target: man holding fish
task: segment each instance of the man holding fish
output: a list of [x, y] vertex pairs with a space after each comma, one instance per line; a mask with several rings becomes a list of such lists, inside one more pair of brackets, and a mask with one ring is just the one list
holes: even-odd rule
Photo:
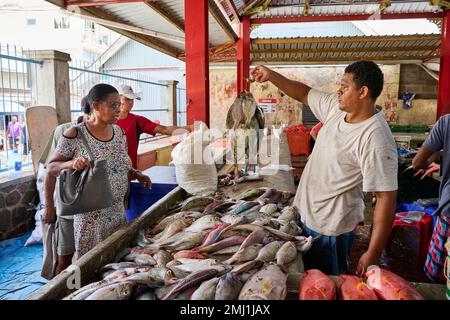
[[347, 258], [351, 248], [356, 226], [364, 220], [363, 192], [375, 192], [377, 200], [374, 214], [373, 229], [368, 250], [360, 257], [356, 272], [362, 275], [370, 265], [379, 265], [381, 254], [389, 236], [395, 214], [397, 182], [397, 155], [396, 144], [382, 113], [377, 111], [375, 103], [383, 88], [383, 73], [375, 63], [368, 61], [358, 61], [346, 67], [338, 91], [334, 93], [324, 93], [314, 89], [303, 83], [285, 78], [284, 76], [264, 66], [257, 66], [251, 73], [254, 81], [261, 83], [269, 81], [291, 97], [309, 106], [317, 118], [324, 124], [313, 151], [303, 172], [294, 202], [301, 216], [304, 231], [309, 235], [317, 238], [312, 247], [304, 256], [305, 270], [315, 268], [334, 275], [346, 273], [348, 268]]

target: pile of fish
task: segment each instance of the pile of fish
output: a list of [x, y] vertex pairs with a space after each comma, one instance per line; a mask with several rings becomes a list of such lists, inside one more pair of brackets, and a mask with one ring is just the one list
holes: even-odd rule
[[291, 273], [304, 273], [302, 254], [311, 247], [314, 238], [302, 236], [298, 212], [290, 205], [294, 194], [269, 188], [251, 189], [234, 199], [217, 196], [213, 197], [192, 196], [171, 209], [161, 221], [140, 232], [136, 240], [137, 245], [120, 253], [117, 262], [105, 265], [100, 271], [101, 280], [83, 287], [65, 298], [72, 300], [132, 299], [143, 300], [166, 300], [171, 299], [190, 300], [278, 300], [285, 299], [287, 292], [287, 276]]
[[289, 275], [303, 273], [299, 286], [299, 300], [333, 300], [337, 298], [345, 300], [402, 299], [422, 299], [421, 295], [402, 278], [386, 270], [377, 269], [366, 272], [367, 282], [355, 276], [342, 275], [337, 285], [332, 279], [318, 270], [304, 270], [302, 255], [312, 246], [314, 238], [302, 236], [298, 212], [290, 205], [294, 194], [267, 188], [250, 190], [233, 199], [218, 196], [212, 197], [193, 196], [185, 200], [170, 210], [162, 220], [139, 233], [135, 247], [126, 249], [117, 256], [116, 262], [104, 266], [99, 272], [100, 281], [88, 285], [74, 292], [64, 299], [73, 300], [122, 300], [126, 299], [151, 300], [284, 300], [287, 294], [287, 279]]

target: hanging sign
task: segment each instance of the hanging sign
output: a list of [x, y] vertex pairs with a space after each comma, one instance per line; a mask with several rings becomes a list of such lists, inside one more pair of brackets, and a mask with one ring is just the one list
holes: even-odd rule
[[277, 105], [278, 101], [277, 99], [269, 98], [267, 99], [258, 99], [257, 101], [259, 106], [263, 111], [265, 113], [275, 113], [276, 109], [276, 105]]

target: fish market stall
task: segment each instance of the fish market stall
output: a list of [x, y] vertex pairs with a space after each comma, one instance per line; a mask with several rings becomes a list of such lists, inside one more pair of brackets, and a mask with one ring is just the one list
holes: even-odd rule
[[[138, 299], [142, 300], [169, 299], [266, 299], [270, 300], [299, 298], [299, 282], [304, 277], [301, 253], [307, 251], [312, 239], [300, 236], [301, 229], [294, 229], [296, 213], [288, 204], [294, 193], [267, 188], [252, 188], [252, 182], [244, 182], [238, 188], [245, 191], [232, 199], [222, 195], [221, 199], [210, 197], [188, 196], [184, 190], [178, 187], [165, 196], [132, 222], [112, 235], [98, 246], [79, 259], [74, 266], [63, 272], [28, 299]], [[418, 296], [427, 299], [444, 299], [445, 286], [429, 284], [407, 284], [407, 298]], [[314, 280], [317, 275], [308, 276], [309, 281], [300, 287], [314, 287], [323, 282]], [[76, 283], [79, 279], [81, 290], [69, 289], [68, 285]], [[356, 279], [349, 279], [349, 287], [353, 288]], [[267, 199], [267, 204], [261, 206], [262, 199]], [[284, 204], [281, 211], [277, 204]], [[329, 284], [338, 291], [328, 279]], [[398, 280], [404, 286], [405, 281]], [[262, 290], [269, 287], [274, 290]], [[334, 282], [339, 278], [333, 277]]]

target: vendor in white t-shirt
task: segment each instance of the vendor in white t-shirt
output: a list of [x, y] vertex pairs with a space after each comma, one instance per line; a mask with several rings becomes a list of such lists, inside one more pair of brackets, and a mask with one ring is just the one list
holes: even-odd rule
[[305, 232], [315, 237], [320, 236], [314, 243], [313, 247], [304, 256], [305, 270], [315, 268], [334, 275], [345, 273], [349, 269], [347, 260], [354, 237], [354, 230], [358, 224], [364, 220], [363, 192], [375, 192], [377, 199], [369, 248], [360, 258], [356, 271], [358, 275], [366, 271], [369, 265], [379, 265], [381, 254], [390, 235], [396, 207], [397, 173], [397, 154], [396, 145], [390, 129], [381, 112], [377, 112], [375, 103], [383, 88], [383, 74], [378, 65], [369, 61], [358, 61], [346, 67], [337, 93], [324, 93], [311, 88], [303, 83], [291, 80], [263, 66], [259, 66], [252, 70], [252, 75], [255, 81], [260, 82], [270, 81], [289, 96], [309, 106], [314, 114], [324, 125], [316, 141], [314, 149], [303, 172], [294, 203], [300, 214]]

